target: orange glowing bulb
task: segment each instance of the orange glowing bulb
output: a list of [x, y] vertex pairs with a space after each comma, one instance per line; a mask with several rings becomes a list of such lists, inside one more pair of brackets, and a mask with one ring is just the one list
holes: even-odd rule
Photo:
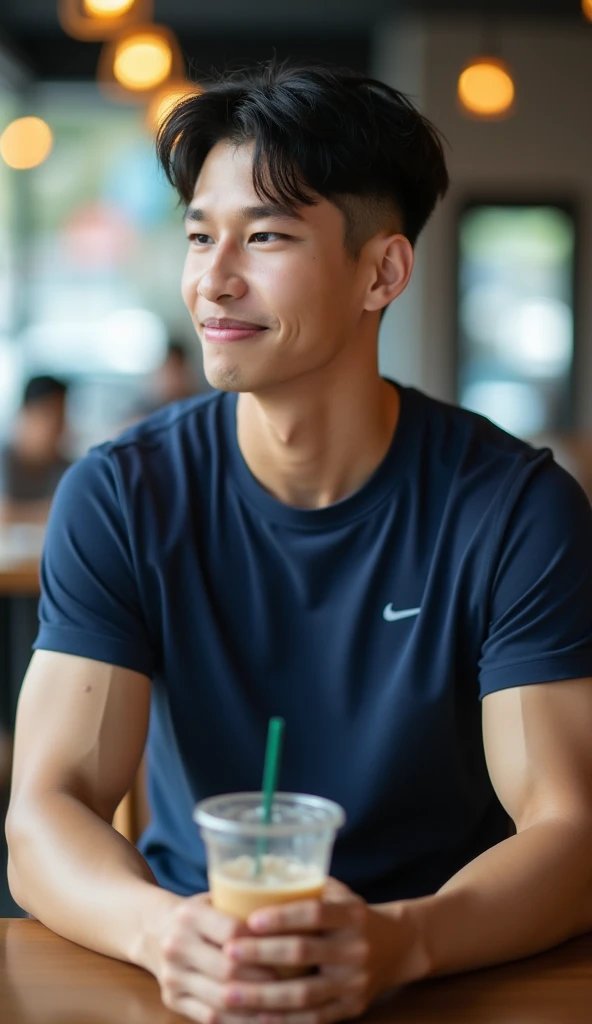
[[167, 40], [156, 33], [144, 32], [129, 36], [117, 46], [113, 63], [113, 75], [126, 88], [137, 91], [148, 90], [157, 86], [167, 78], [172, 68], [173, 58], [171, 48]]
[[84, 0], [84, 9], [87, 14], [91, 16], [108, 18], [120, 16], [128, 12], [134, 4], [135, 0]]
[[39, 165], [46, 159], [50, 152], [53, 144], [53, 136], [50, 128], [44, 121], [37, 117], [24, 117], [13, 121], [9, 124], [0, 137], [0, 155], [8, 166], [17, 170], [29, 169]]
[[491, 57], [480, 57], [471, 62], [463, 71], [459, 77], [457, 95], [463, 109], [476, 117], [491, 118], [502, 116], [510, 112], [515, 96], [515, 87], [508, 67], [501, 61]]

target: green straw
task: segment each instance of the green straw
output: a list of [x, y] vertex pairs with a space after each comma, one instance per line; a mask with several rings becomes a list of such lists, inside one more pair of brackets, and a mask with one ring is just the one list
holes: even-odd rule
[[[285, 725], [284, 719], [280, 717], [274, 717], [269, 720], [262, 785], [263, 801], [263, 821], [266, 825], [271, 823], [274, 794], [276, 790], [281, 760], [283, 737]], [[261, 858], [267, 848], [266, 838], [260, 838], [257, 845], [257, 854], [255, 870], [255, 874], [259, 875], [261, 871]]]

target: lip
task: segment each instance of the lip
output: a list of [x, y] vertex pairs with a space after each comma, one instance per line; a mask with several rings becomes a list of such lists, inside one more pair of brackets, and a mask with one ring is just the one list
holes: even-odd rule
[[249, 322], [225, 318], [208, 318], [203, 324], [206, 341], [217, 343], [224, 343], [239, 342], [251, 338], [267, 329], [261, 325]]
[[262, 325], [251, 322], [227, 318], [217, 318], [211, 317], [203, 321], [203, 326], [207, 328], [222, 329], [255, 330], [260, 330], [264, 329]]
[[204, 330], [205, 337], [207, 341], [220, 343], [239, 342], [253, 337], [266, 330], [266, 328], [258, 327], [238, 329], [239, 328], [226, 328], [220, 329], [207, 326]]

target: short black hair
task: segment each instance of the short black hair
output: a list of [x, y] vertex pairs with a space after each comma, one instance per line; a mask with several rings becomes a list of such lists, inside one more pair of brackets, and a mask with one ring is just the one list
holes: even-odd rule
[[199, 94], [178, 102], [161, 125], [157, 137], [157, 154], [168, 178], [186, 205], [190, 202], [200, 170], [209, 151], [221, 140], [238, 145], [254, 142], [253, 185], [259, 199], [291, 206], [314, 205], [322, 195], [342, 211], [345, 221], [345, 249], [356, 260], [365, 241], [383, 229], [400, 230], [413, 245], [439, 199], [445, 195], [449, 181], [440, 133], [404, 94], [379, 81], [347, 69], [271, 61], [254, 69], [226, 72]]
[[26, 384], [23, 392], [22, 407], [30, 406], [49, 397], [58, 396], [65, 397], [68, 390], [68, 386], [65, 382], [50, 375], [41, 375], [31, 377]]

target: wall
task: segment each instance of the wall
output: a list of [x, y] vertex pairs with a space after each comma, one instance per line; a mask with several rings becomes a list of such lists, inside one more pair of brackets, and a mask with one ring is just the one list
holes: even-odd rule
[[455, 93], [458, 73], [469, 58], [482, 50], [481, 26], [474, 22], [431, 19], [425, 21], [397, 22], [381, 26], [375, 37], [373, 74], [410, 94], [444, 134], [449, 142], [448, 161], [452, 184], [449, 194], [434, 216], [418, 245], [415, 288], [386, 315], [381, 334], [381, 365], [386, 373], [416, 384], [436, 396], [454, 400], [455, 217], [460, 201], [481, 191], [497, 195], [570, 199], [577, 203], [580, 215], [580, 258], [577, 354], [576, 422], [580, 428], [592, 429], [592, 92], [592, 25], [566, 26], [551, 22], [502, 25], [500, 30], [501, 54], [512, 65], [517, 89], [517, 115], [506, 121], [494, 123], [477, 122], [464, 118], [456, 108]]

